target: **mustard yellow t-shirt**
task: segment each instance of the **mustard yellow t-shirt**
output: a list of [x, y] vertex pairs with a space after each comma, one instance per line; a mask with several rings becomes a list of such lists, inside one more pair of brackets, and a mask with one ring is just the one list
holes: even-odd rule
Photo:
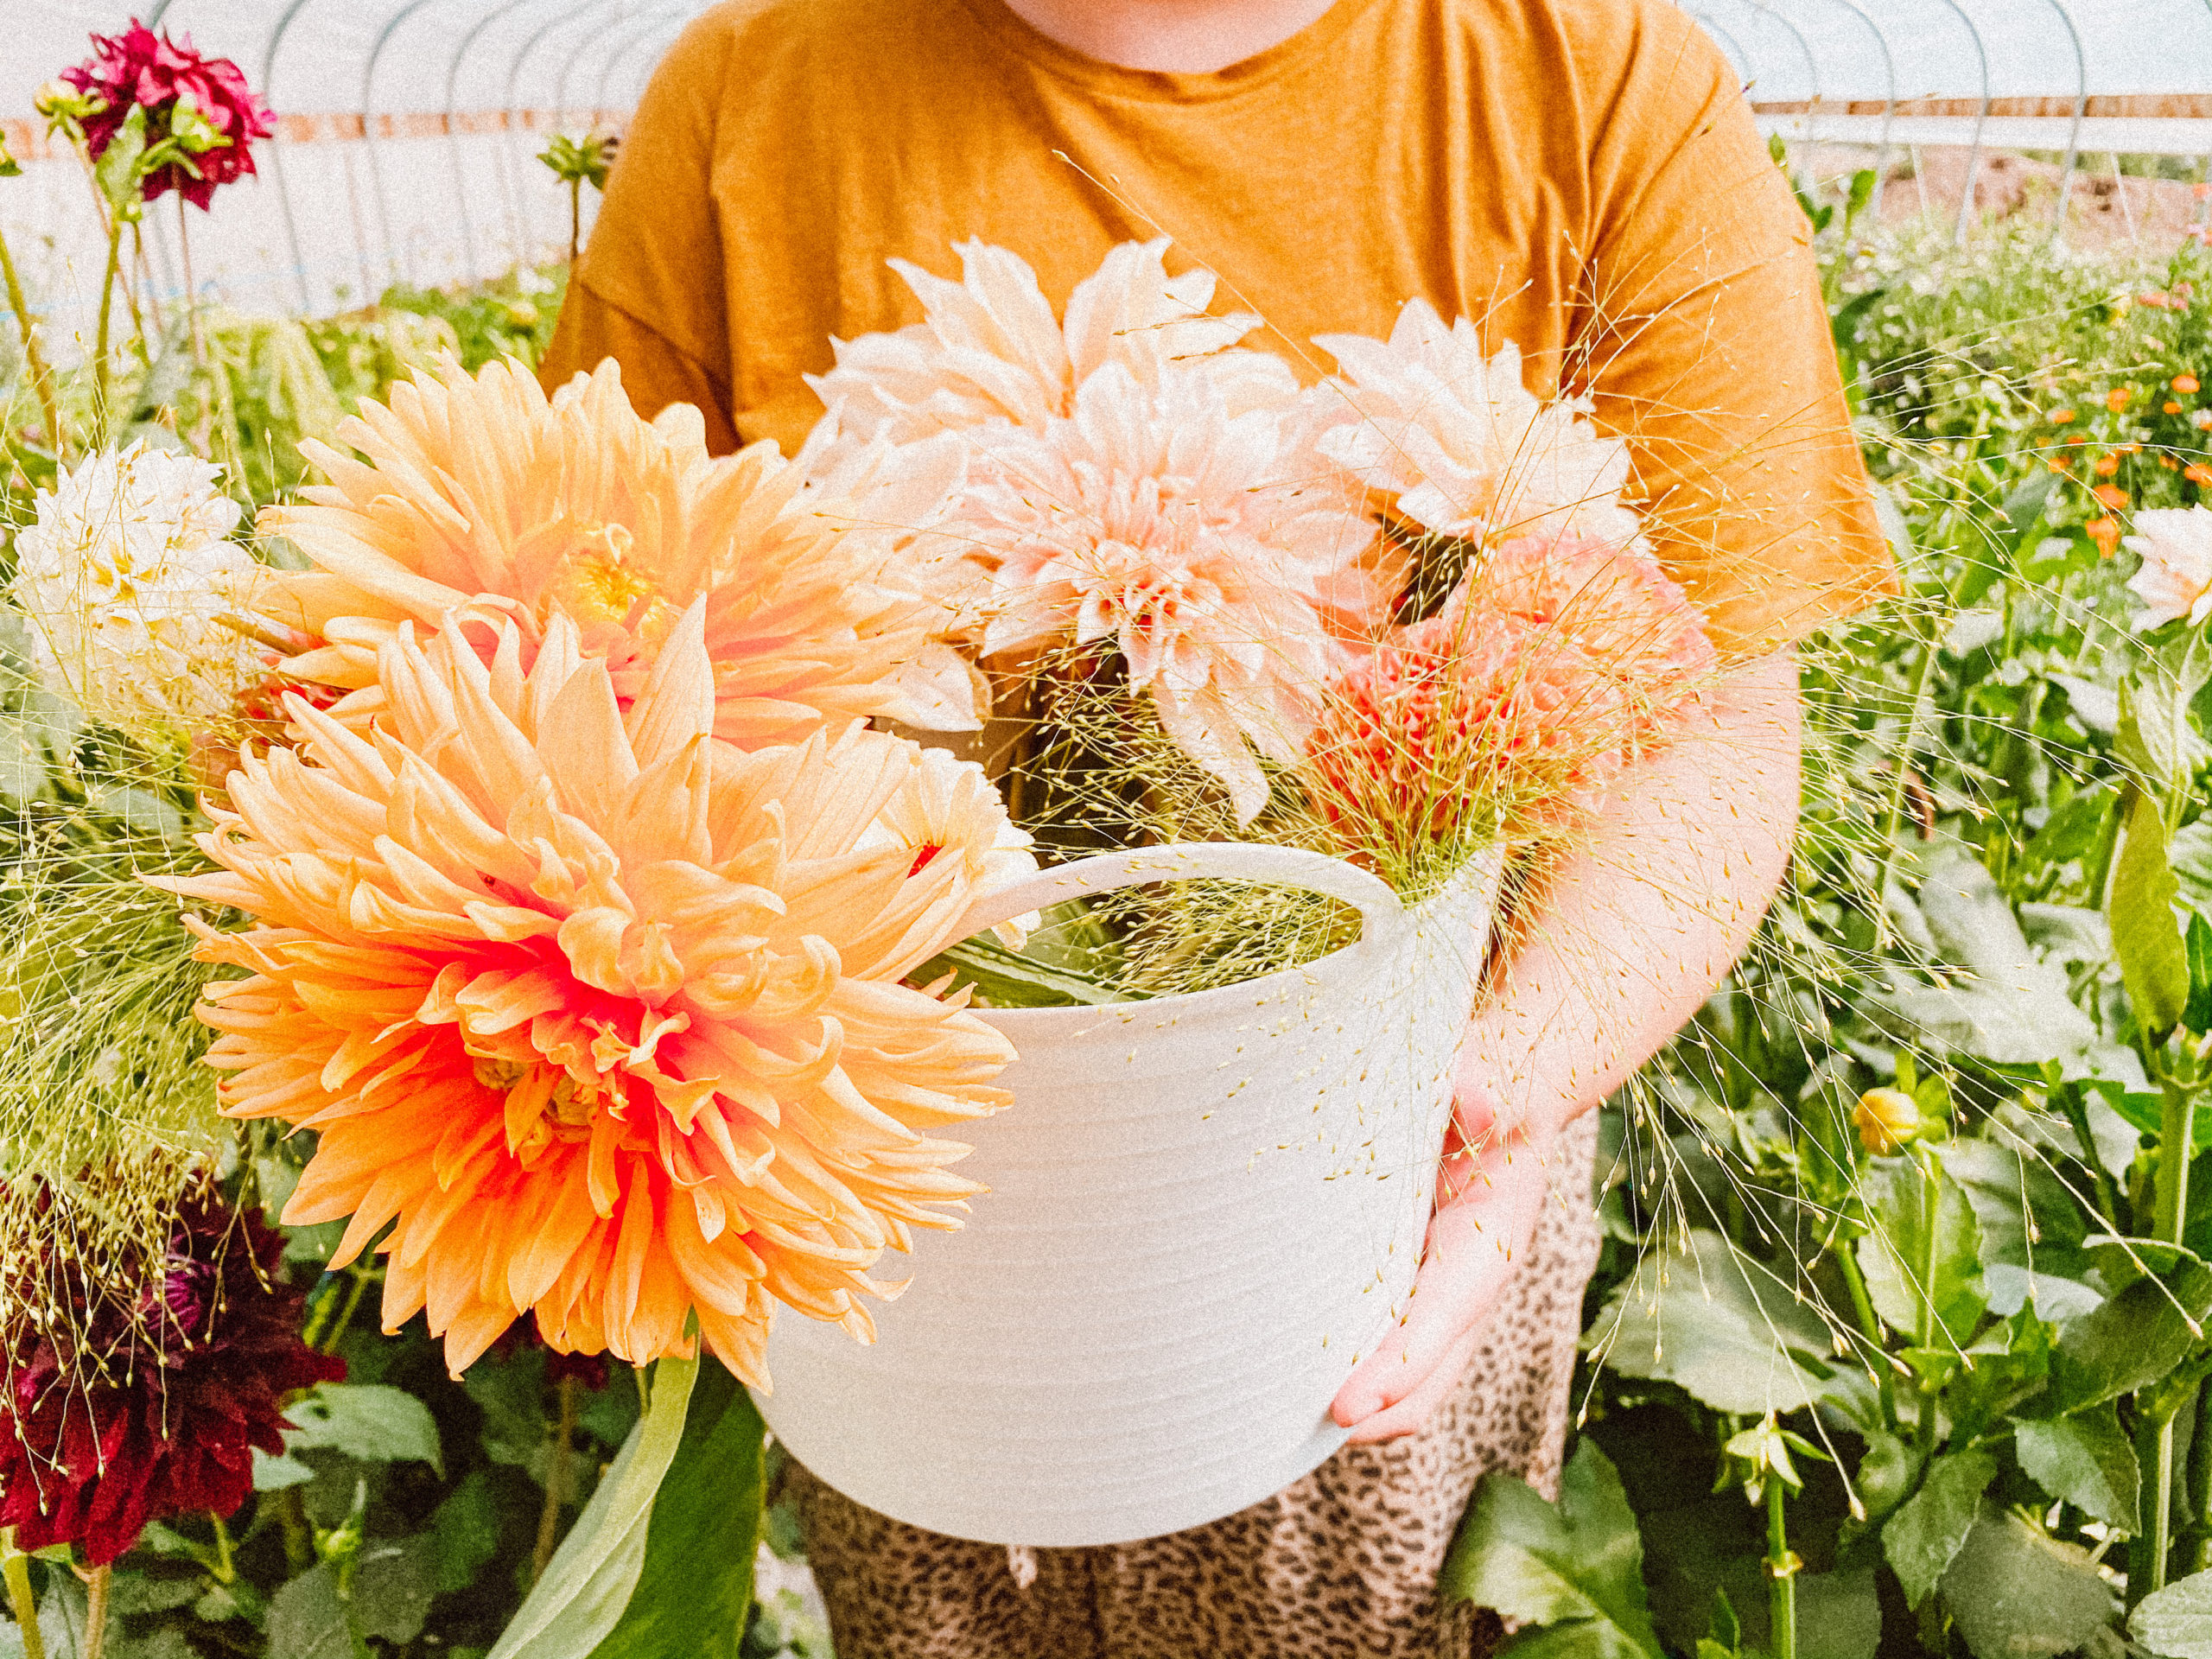
[[1418, 296], [1522, 348], [1535, 390], [1591, 392], [1601, 422], [1627, 438], [1662, 554], [1733, 647], [1775, 644], [1886, 588], [1893, 578], [1840, 393], [1805, 219], [1768, 155], [1722, 54], [1669, 0], [1337, 0], [1318, 22], [1275, 48], [1215, 73], [1134, 71], [1086, 59], [1034, 31], [996, 0], [729, 0], [691, 24], [660, 67], [633, 120], [543, 372], [550, 385], [613, 354], [643, 413], [678, 400], [700, 404], [717, 448], [769, 437], [794, 450], [821, 411], [802, 377], [831, 366], [831, 340], [918, 321], [920, 307], [886, 261], [896, 256], [957, 277], [953, 243], [977, 237], [1027, 259], [1057, 307], [1117, 242], [1171, 236], [1170, 270], [1202, 264], [1219, 275], [1216, 308], [1257, 311], [1268, 325], [1245, 342], [1283, 353], [1310, 380], [1332, 366], [1311, 337], [1336, 332], [1387, 336], [1402, 303]]

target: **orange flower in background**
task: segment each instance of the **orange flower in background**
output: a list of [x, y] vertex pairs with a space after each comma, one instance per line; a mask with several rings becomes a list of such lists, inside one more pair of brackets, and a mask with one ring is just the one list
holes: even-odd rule
[[2170, 384], [2174, 391], [2185, 395], [2194, 394], [2200, 390], [2200, 383], [2195, 375], [2184, 372], [2173, 378]]
[[2199, 462], [2190, 464], [2183, 468], [2183, 475], [2185, 480], [2203, 487], [2212, 487], [2212, 466]]
[[2108, 516], [2089, 522], [2084, 526], [2086, 532], [2099, 548], [2102, 556], [2108, 559], [2114, 556], [2121, 538], [2123, 530], [2117, 520]]
[[2098, 476], [2109, 478], [2116, 474], [2120, 465], [2120, 457], [2115, 454], [2108, 453], [2097, 458], [2093, 466], [2093, 470]]
[[2123, 412], [2128, 406], [2132, 399], [2132, 391], [2126, 387], [2113, 387], [2107, 393], [2105, 401], [2107, 410], [2113, 413]]
[[2116, 512], [2126, 509], [2130, 505], [2130, 497], [2125, 490], [2113, 486], [2099, 486], [2091, 493], [2096, 500], [2107, 508]]
[[903, 712], [895, 678], [921, 648], [929, 613], [918, 601], [874, 586], [881, 556], [865, 538], [842, 536], [799, 498], [800, 475], [766, 444], [721, 459], [709, 457], [697, 411], [678, 404], [650, 423], [634, 414], [612, 359], [548, 398], [520, 365], [497, 362], [471, 379], [448, 359], [438, 375], [394, 387], [389, 408], [369, 402], [335, 434], [340, 448], [308, 442], [302, 448], [334, 482], [306, 492], [307, 505], [268, 509], [260, 528], [293, 541], [316, 567], [307, 573], [271, 573], [255, 597], [263, 613], [322, 643], [287, 664], [289, 673], [353, 690], [339, 712], [357, 726], [384, 705], [376, 683], [378, 652], [404, 620], [427, 631], [454, 613], [482, 653], [506, 625], [517, 628], [525, 671], [556, 613], [574, 620], [584, 655], [606, 659], [619, 697], [638, 696], [667, 631], [696, 598], [707, 598], [705, 641], [715, 671], [718, 734], [745, 747], [800, 740], [819, 726]]
[[759, 1385], [772, 1300], [868, 1335], [869, 1267], [975, 1188], [947, 1169], [966, 1149], [927, 1132], [999, 1109], [1008, 1044], [963, 1007], [899, 982], [953, 938], [988, 869], [1006, 870], [1004, 811], [992, 791], [946, 786], [961, 763], [863, 727], [747, 754], [713, 739], [715, 677], [698, 601], [674, 622], [652, 674], [625, 712], [608, 664], [583, 656], [581, 630], [556, 615], [524, 672], [521, 627], [504, 626], [488, 666], [451, 623], [424, 645], [403, 623], [378, 652], [386, 709], [365, 736], [294, 696], [286, 709], [305, 744], [244, 760], [201, 847], [223, 869], [165, 885], [253, 918], [238, 932], [203, 931], [202, 958], [248, 970], [211, 987], [203, 1006], [226, 1111], [314, 1129], [320, 1141], [285, 1213], [294, 1224], [352, 1216], [334, 1263], [351, 1262], [388, 1223], [385, 1327], [424, 1311], [458, 1373], [525, 1309], [556, 1350], [609, 1351], [632, 1363], [688, 1351], [687, 1315], [731, 1370]]
[[2077, 412], [2071, 408], [2061, 408], [2051, 411], [2048, 417], [2051, 423], [2063, 425], [2071, 423], [2077, 419]]
[[2183, 405], [2176, 400], [2169, 399], [2162, 406], [2162, 412], [2170, 415], [2181, 414], [2183, 410]]

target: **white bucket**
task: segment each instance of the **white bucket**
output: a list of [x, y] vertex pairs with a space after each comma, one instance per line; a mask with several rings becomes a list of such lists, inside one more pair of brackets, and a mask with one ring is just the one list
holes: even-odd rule
[[1015, 1101], [1004, 1113], [956, 1131], [976, 1148], [959, 1170], [989, 1187], [960, 1231], [918, 1235], [910, 1288], [877, 1313], [878, 1340], [862, 1347], [838, 1327], [784, 1313], [767, 1347], [774, 1392], [758, 1400], [769, 1427], [807, 1469], [849, 1497], [898, 1520], [967, 1540], [1046, 1547], [1104, 1545], [1166, 1534], [1228, 1516], [1306, 1475], [1344, 1440], [1327, 1408], [1352, 1368], [1398, 1322], [1422, 1245], [1451, 1102], [1449, 1081], [1495, 906], [1500, 859], [1486, 856], [1410, 912], [1381, 880], [1338, 859], [1281, 847], [1206, 842], [1105, 855], [1059, 867], [995, 896], [965, 918], [970, 932], [1064, 899], [1161, 880], [1212, 875], [1307, 887], [1352, 903], [1363, 915], [1361, 941], [1308, 966], [1198, 994], [1097, 1007], [984, 1011], [1020, 1053], [1001, 1077]]

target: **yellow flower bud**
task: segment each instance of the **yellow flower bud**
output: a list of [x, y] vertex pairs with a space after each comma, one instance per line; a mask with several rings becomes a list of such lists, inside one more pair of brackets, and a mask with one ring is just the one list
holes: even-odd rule
[[1885, 1087], [1869, 1090], [1862, 1095], [1853, 1115], [1854, 1126], [1866, 1151], [1876, 1156], [1893, 1154], [1921, 1133], [1924, 1121], [1913, 1096], [1898, 1089]]

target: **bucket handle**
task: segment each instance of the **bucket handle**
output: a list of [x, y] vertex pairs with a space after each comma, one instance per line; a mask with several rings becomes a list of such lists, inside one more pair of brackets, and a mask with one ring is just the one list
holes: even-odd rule
[[1363, 938], [1395, 930], [1402, 924], [1405, 909], [1395, 892], [1381, 879], [1344, 860], [1307, 849], [1260, 843], [1189, 842], [1095, 855], [1042, 871], [976, 899], [958, 924], [955, 937], [964, 939], [1028, 912], [1076, 898], [1092, 896], [1153, 881], [1205, 878], [1230, 879], [1307, 889], [1351, 904], [1362, 914]]

